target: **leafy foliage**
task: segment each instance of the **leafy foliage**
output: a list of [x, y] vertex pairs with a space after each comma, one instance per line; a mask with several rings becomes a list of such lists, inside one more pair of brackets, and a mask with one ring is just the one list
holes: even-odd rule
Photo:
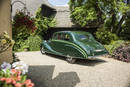
[[94, 21], [97, 21], [98, 17], [96, 13], [96, 9], [94, 7], [96, 6], [96, 2], [94, 5], [95, 0], [86, 0], [88, 1], [84, 0], [70, 0], [69, 5], [70, 3], [71, 17], [73, 22], [80, 25], [84, 27], [85, 26], [86, 26]]
[[37, 29], [35, 33], [35, 34], [39, 35], [43, 35], [47, 30], [48, 28], [53, 27], [56, 25], [56, 22], [53, 17], [48, 18], [43, 16], [42, 16], [41, 12], [41, 8], [40, 7], [36, 13], [35, 24], [37, 28]]
[[114, 57], [116, 59], [126, 62], [130, 62], [130, 43], [126, 43], [128, 44], [122, 45], [116, 49], [115, 50], [112, 55], [112, 57]]
[[13, 30], [13, 38], [15, 41], [15, 43], [13, 49], [15, 51], [19, 51], [17, 50], [21, 49], [23, 42], [32, 34], [33, 34], [36, 29], [35, 24], [35, 22], [33, 18], [28, 14], [23, 12], [24, 11], [20, 11], [17, 13], [16, 14], [14, 17], [13, 23], [13, 27], [12, 32]]
[[[13, 32], [16, 34], [20, 34], [18, 33], [25, 32], [23, 33], [27, 32], [25, 33], [30, 34], [32, 31], [33, 33], [36, 28], [35, 26], [35, 22], [34, 19], [30, 16], [31, 15], [22, 11], [18, 11], [20, 12], [17, 12], [13, 19], [14, 20], [13, 23]], [[24, 28], [23, 29], [23, 27], [24, 27]]]
[[125, 0], [70, 0], [69, 4], [71, 12], [71, 17], [73, 22], [82, 26], [84, 26], [84, 27], [93, 25], [94, 28], [94, 26], [101, 27], [99, 26], [104, 25], [105, 28], [110, 29], [110, 31], [116, 33], [116, 34], [120, 34], [121, 31], [122, 33], [122, 29], [121, 29], [123, 22], [124, 22], [128, 11], [130, 11], [130, 5], [127, 4], [123, 1]]
[[25, 41], [26, 45], [22, 46], [29, 49], [29, 51], [36, 51], [40, 50], [40, 44], [41, 46], [42, 38], [40, 36], [37, 35], [33, 36], [27, 37], [29, 38]]
[[96, 33], [96, 36], [97, 40], [103, 44], [108, 44], [112, 42], [113, 41], [119, 40], [118, 39], [118, 38], [116, 34], [112, 33], [108, 30], [103, 28], [99, 28]]
[[19, 43], [18, 44], [19, 47], [16, 48], [16, 51], [24, 51], [25, 49], [29, 51], [36, 51], [40, 50], [40, 46], [42, 41], [42, 38], [40, 36], [36, 35], [32, 35], [30, 36], [25, 40]]
[[112, 41], [109, 45], [105, 45], [105, 47], [109, 53], [111, 56], [113, 52], [116, 48], [117, 48], [121, 46], [121, 45], [125, 43], [126, 42], [122, 40], [118, 40], [116, 41]]
[[42, 40], [41, 36], [43, 36], [43, 35], [47, 30], [50, 27], [56, 26], [54, 25], [56, 24], [54, 19], [52, 16], [51, 18], [43, 17], [41, 14], [41, 8], [39, 8], [36, 14], [36, 16], [37, 17], [33, 18], [28, 14], [21, 11], [17, 13], [16, 14], [14, 18], [13, 25], [13, 38], [15, 41], [16, 42], [13, 48], [14, 51], [24, 51], [22, 50], [27, 49], [31, 51], [36, 51], [40, 49], [40, 44]]
[[129, 40], [130, 40], [130, 17], [127, 17], [126, 21], [125, 21], [123, 29], [121, 33], [121, 35], [124, 39]]

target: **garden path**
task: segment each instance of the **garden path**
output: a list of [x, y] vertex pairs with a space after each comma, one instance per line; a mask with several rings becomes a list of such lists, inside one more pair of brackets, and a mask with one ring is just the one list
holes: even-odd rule
[[65, 61], [65, 58], [57, 56], [51, 55], [43, 55], [38, 51], [36, 52], [24, 52], [16, 53], [20, 60], [22, 60], [26, 63], [30, 65], [28, 76], [29, 74], [29, 76], [35, 84], [35, 87], [130, 87], [130, 63], [127, 63], [112, 59], [113, 58], [107, 58], [101, 57], [97, 60], [90, 61], [86, 60], [79, 60], [74, 64], [70, 64]]

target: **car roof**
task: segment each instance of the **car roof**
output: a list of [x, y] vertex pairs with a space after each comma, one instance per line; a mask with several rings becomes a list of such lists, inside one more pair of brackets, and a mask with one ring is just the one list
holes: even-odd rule
[[59, 31], [54, 33], [70, 33], [83, 34], [91, 34], [89, 32], [81, 31]]

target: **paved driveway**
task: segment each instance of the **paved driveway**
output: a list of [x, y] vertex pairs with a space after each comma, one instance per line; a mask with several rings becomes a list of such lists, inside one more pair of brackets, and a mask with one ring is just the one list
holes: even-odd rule
[[130, 87], [130, 63], [126, 63], [122, 62], [109, 58], [105, 58], [101, 57], [97, 60], [93, 61], [83, 60], [79, 60], [75, 63], [77, 64], [70, 64], [65, 61], [65, 58], [51, 55], [43, 55], [38, 51], [36, 52], [25, 52], [15, 53], [18, 55], [19, 59], [23, 60], [26, 63], [30, 65], [29, 72], [29, 78], [31, 78], [35, 84], [35, 87]]

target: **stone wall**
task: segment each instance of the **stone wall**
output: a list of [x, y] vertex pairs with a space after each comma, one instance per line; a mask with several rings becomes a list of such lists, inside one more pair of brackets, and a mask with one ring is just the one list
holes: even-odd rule
[[61, 28], [59, 27], [64, 28], [75, 28], [79, 27], [77, 26], [71, 22], [70, 13], [69, 6], [56, 6], [55, 8], [57, 12], [56, 16], [55, 17], [56, 21], [57, 25], [56, 23], [56, 28]]
[[[9, 35], [12, 36], [12, 32], [11, 21], [11, 0], [0, 0], [0, 34], [4, 31], [8, 32]], [[10, 62], [12, 61], [12, 53], [11, 48], [9, 49], [5, 52], [1, 54], [0, 55], [0, 65], [3, 61]]]

